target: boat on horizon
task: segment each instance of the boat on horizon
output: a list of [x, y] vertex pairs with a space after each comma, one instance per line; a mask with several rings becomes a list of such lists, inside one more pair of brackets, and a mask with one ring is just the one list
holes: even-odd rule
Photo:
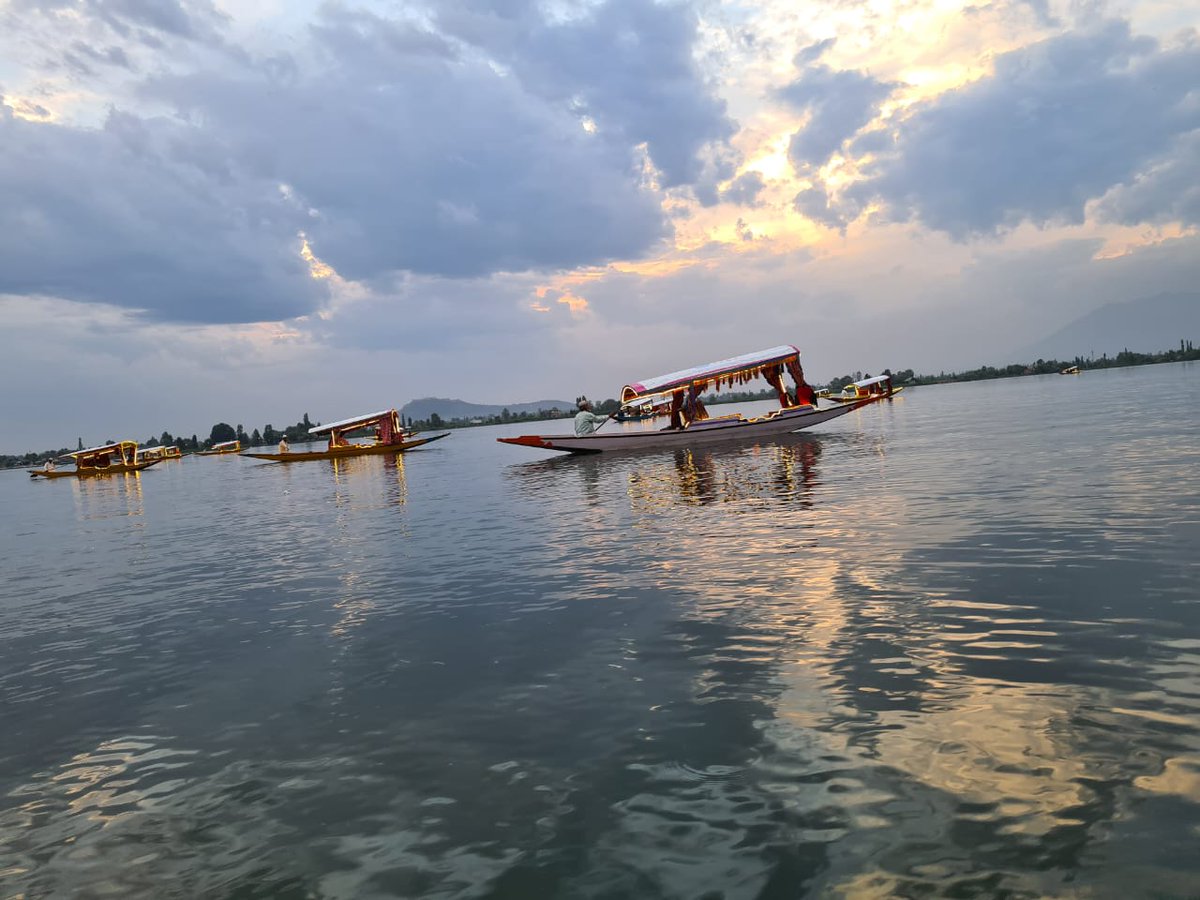
[[77, 451], [66, 455], [75, 462], [75, 469], [39, 469], [29, 470], [30, 477], [41, 478], [87, 477], [137, 472], [161, 462], [157, 459], [147, 460], [139, 460], [137, 441], [126, 440]]
[[[626, 385], [622, 391], [621, 408], [639, 408], [649, 404], [669, 403], [670, 425], [660, 430], [623, 431], [610, 433], [529, 435], [496, 439], [502, 443], [573, 453], [589, 453], [669, 447], [689, 447], [728, 440], [791, 433], [846, 414], [861, 404], [845, 403], [818, 409], [815, 392], [804, 379], [799, 348], [789, 344], [773, 348], [730, 358]], [[761, 377], [776, 390], [781, 407], [764, 415], [747, 418], [740, 413], [710, 418], [700, 398], [705, 391], [740, 385]], [[785, 371], [795, 383], [795, 391], [789, 393], [782, 382]]]
[[[428, 444], [448, 436], [449, 432], [423, 437], [417, 432], [406, 431], [396, 409], [389, 409], [310, 428], [308, 433], [315, 437], [329, 435], [329, 442], [326, 449], [321, 451], [243, 452], [241, 456], [281, 463], [321, 460], [334, 460], [374, 454], [397, 453]], [[348, 438], [349, 433], [374, 428], [373, 440], [369, 443], [351, 443]]]
[[179, 447], [174, 445], [168, 446], [154, 445], [144, 447], [140, 447], [138, 451], [138, 458], [144, 460], [151, 460], [162, 461], [182, 458], [182, 453]]
[[1060, 374], [1065, 375], [1076, 375], [1080, 374], [1080, 369], [1078, 365], [1072, 365], [1061, 370]]
[[892, 397], [903, 390], [903, 386], [899, 387], [894, 387], [891, 375], [879, 375], [852, 382], [844, 386], [841, 393], [822, 393], [820, 396], [831, 401], [842, 403], [864, 401], [868, 402]]
[[206, 456], [209, 455], [223, 455], [240, 453], [241, 449], [240, 440], [233, 440], [214, 444], [212, 447], [206, 450], [197, 451], [196, 455]]

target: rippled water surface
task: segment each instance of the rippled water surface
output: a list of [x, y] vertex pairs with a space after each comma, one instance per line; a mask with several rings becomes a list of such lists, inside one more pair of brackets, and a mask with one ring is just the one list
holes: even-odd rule
[[279, 466], [223, 456], [164, 463], [137, 476], [32, 483], [21, 473], [0, 475], [0, 897], [550, 897], [1195, 896], [1200, 882], [1200, 367], [1187, 364], [919, 388], [797, 436], [697, 450], [567, 459], [493, 441], [530, 426], [468, 429], [401, 458]]

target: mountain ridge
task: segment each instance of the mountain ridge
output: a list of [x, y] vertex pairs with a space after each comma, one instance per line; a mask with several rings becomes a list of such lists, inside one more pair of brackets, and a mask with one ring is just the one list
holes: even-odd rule
[[1037, 359], [1073, 360], [1076, 356], [1087, 358], [1115, 354], [1126, 349], [1136, 352], [1157, 352], [1175, 348], [1180, 340], [1200, 340], [1200, 293], [1168, 292], [1134, 300], [1108, 304], [1079, 317], [1051, 334], [1016, 351], [1012, 356], [1013, 361], [1031, 361]]

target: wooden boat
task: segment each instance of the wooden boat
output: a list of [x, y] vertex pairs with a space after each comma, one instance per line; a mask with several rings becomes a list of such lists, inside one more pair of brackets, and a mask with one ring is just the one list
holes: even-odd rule
[[1060, 374], [1065, 375], [1076, 375], [1080, 374], [1080, 370], [1078, 365], [1072, 365], [1061, 370]]
[[156, 464], [159, 460], [142, 460], [138, 458], [138, 447], [136, 441], [120, 441], [67, 454], [75, 461], [75, 469], [29, 470], [30, 476], [36, 478], [86, 477], [135, 472], [142, 470]]
[[138, 455], [141, 460], [161, 460], [182, 459], [182, 454], [180, 448], [176, 446], [151, 445], [146, 447], [139, 448]]
[[[347, 419], [309, 429], [309, 434], [314, 436], [329, 435], [328, 447], [321, 451], [243, 452], [243, 456], [277, 462], [293, 462], [340, 459], [376, 454], [396, 453], [419, 447], [448, 436], [448, 432], [421, 438], [419, 433], [406, 431], [401, 423], [397, 410], [391, 409]], [[368, 443], [350, 443], [347, 437], [351, 432], [373, 429], [373, 440]]]
[[892, 383], [891, 376], [881, 375], [846, 384], [840, 394], [830, 393], [823, 393], [823, 398], [841, 403], [863, 401], [871, 401], [890, 397], [902, 391], [904, 387], [895, 387]]
[[[498, 438], [498, 442], [573, 453], [588, 453], [670, 447], [689, 447], [729, 440], [784, 434], [813, 426], [848, 413], [859, 404], [840, 404], [834, 407], [818, 408], [814, 391], [805, 381], [799, 360], [800, 351], [791, 344], [715, 362], [624, 386], [622, 393], [622, 407], [640, 407], [647, 403], [670, 402], [671, 424], [662, 430], [622, 431], [607, 433], [540, 435]], [[780, 401], [780, 408], [758, 417], [747, 418], [739, 414], [710, 418], [699, 399], [706, 390], [743, 384], [761, 376], [775, 389]], [[782, 384], [785, 370], [796, 384], [796, 391], [790, 394]]]
[[196, 455], [217, 455], [236, 454], [241, 452], [240, 440], [233, 440], [214, 444], [210, 449], [198, 451]]

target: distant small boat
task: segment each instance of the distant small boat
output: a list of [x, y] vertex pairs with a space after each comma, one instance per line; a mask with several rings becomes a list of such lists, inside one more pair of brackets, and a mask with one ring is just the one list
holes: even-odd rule
[[821, 395], [826, 399], [842, 403], [877, 400], [893, 396], [903, 390], [903, 387], [893, 387], [891, 376], [882, 375], [864, 379], [845, 385], [840, 393], [825, 393]]
[[[790, 433], [844, 415], [858, 406], [850, 403], [819, 409], [815, 404], [815, 393], [805, 381], [799, 361], [800, 351], [791, 344], [720, 361], [627, 385], [622, 390], [622, 407], [639, 409], [646, 404], [668, 404], [671, 424], [664, 429], [585, 434], [529, 435], [496, 439], [502, 443], [574, 453], [638, 450], [665, 447], [688, 447], [733, 439]], [[780, 401], [780, 408], [761, 416], [746, 418], [739, 414], [710, 418], [699, 397], [707, 390], [742, 384], [761, 376], [775, 389]], [[789, 394], [782, 381], [785, 371], [796, 382], [796, 391]]]
[[86, 477], [137, 472], [156, 464], [161, 460], [138, 460], [138, 444], [134, 441], [120, 441], [67, 454], [75, 461], [75, 469], [47, 469], [29, 470], [30, 477], [37, 478]]
[[1060, 374], [1065, 375], [1076, 375], [1080, 374], [1080, 370], [1078, 365], [1072, 365], [1061, 370]]
[[141, 460], [153, 460], [160, 461], [164, 460], [181, 459], [182, 455], [180, 448], [176, 446], [151, 445], [146, 447], [139, 448], [138, 455]]
[[214, 444], [209, 450], [197, 451], [197, 455], [217, 455], [236, 454], [241, 451], [240, 440], [233, 440]]
[[[329, 435], [329, 444], [324, 451], [243, 452], [243, 456], [275, 462], [293, 462], [342, 459], [373, 454], [398, 453], [424, 445], [448, 436], [448, 432], [421, 438], [419, 433], [406, 431], [401, 424], [397, 410], [392, 409], [346, 419], [326, 425], [309, 428], [309, 434], [314, 436]], [[347, 436], [350, 432], [374, 428], [374, 439], [369, 443], [350, 443]]]
[[614, 420], [620, 422], [646, 421], [662, 416], [666, 416], [670, 414], [669, 404], [657, 406], [646, 404], [640, 407], [621, 408], [613, 416]]

